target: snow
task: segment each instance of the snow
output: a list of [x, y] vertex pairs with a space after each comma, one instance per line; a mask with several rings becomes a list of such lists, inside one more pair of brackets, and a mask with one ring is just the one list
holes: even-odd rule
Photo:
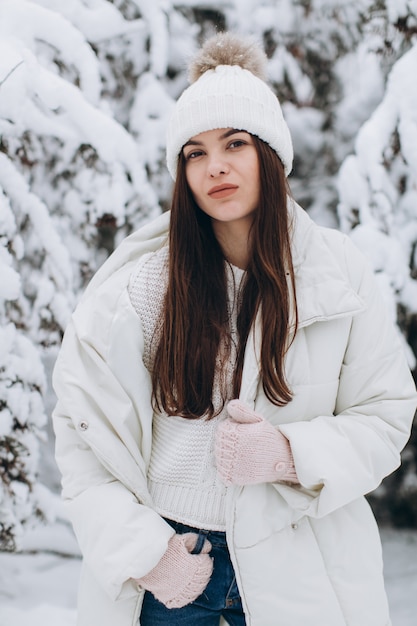
[[[0, 626], [76, 626], [76, 597], [81, 561], [76, 542], [68, 524], [60, 518], [57, 522], [39, 528], [26, 535], [21, 553], [0, 553]], [[385, 564], [385, 577], [387, 592], [391, 609], [392, 626], [415, 626], [415, 617], [417, 610], [417, 531], [405, 530], [381, 529]]]
[[76, 592], [81, 563], [78, 548], [72, 533], [67, 524], [61, 522], [39, 528], [27, 535], [21, 553], [0, 553], [0, 626], [18, 626], [30, 622], [31, 626], [75, 626], [76, 614]]
[[395, 65], [388, 80], [386, 93], [381, 103], [374, 112], [367, 123], [363, 125], [356, 139], [356, 150], [360, 164], [361, 171], [369, 176], [371, 188], [377, 190], [383, 187], [386, 176], [386, 169], [382, 167], [384, 152], [389, 145], [391, 136], [397, 126], [404, 157], [413, 173], [417, 171], [417, 151], [416, 147], [417, 135], [417, 114], [416, 110], [417, 96], [417, 82], [409, 79], [415, 72], [417, 61], [417, 44], [415, 44]]
[[0, 253], [1, 273], [2, 279], [0, 283], [0, 300], [14, 300], [18, 297], [20, 290], [20, 277], [14, 269], [4, 264], [2, 258], [4, 255]]
[[31, 193], [25, 180], [5, 155], [0, 154], [0, 184], [8, 193], [10, 198], [19, 204], [30, 219], [41, 244], [50, 258], [50, 270], [55, 280], [56, 284], [64, 289], [69, 287], [72, 282], [72, 271], [69, 252], [65, 247], [52, 225], [52, 221], [48, 209], [44, 203]]
[[165, 135], [168, 118], [172, 111], [174, 104], [174, 100], [170, 98], [158, 80], [151, 73], [146, 73], [141, 76], [139, 83], [140, 87], [131, 109], [130, 124], [131, 131], [138, 137], [139, 143], [142, 147], [144, 161], [151, 171], [157, 171], [159, 163], [165, 159]]
[[[1, 29], [4, 34], [15, 32], [19, 32], [19, 40], [13, 36], [14, 43], [19, 42], [19, 46], [22, 51], [26, 48], [31, 49], [35, 48], [35, 40], [40, 39], [49, 45], [59, 50], [63, 60], [69, 65], [73, 64], [79, 72], [81, 87], [86, 97], [93, 103], [97, 103], [100, 97], [101, 86], [99, 69], [96, 57], [91, 47], [87, 42], [80, 31], [55, 11], [51, 11], [24, 0], [2, 0], [0, 11], [0, 17]], [[22, 14], [26, 19], [22, 21]]]
[[37, 4], [56, 12], [58, 12], [81, 31], [89, 42], [96, 43], [129, 33], [136, 33], [143, 30], [144, 24], [142, 19], [126, 21], [114, 5], [105, 0], [96, 0], [92, 6], [87, 6], [80, 0], [68, 0], [58, 3], [54, 0], [31, 0]]
[[348, 54], [336, 61], [335, 70], [343, 90], [344, 96], [336, 110], [336, 126], [343, 137], [354, 137], [363, 123], [367, 120], [384, 95], [384, 82], [380, 60], [375, 54], [369, 51], [369, 44], [366, 42], [359, 46], [355, 54]]
[[[72, 532], [62, 518], [23, 535], [23, 528], [38, 507], [52, 520], [57, 504], [41, 483], [35, 483], [38, 459], [46, 476], [43, 442], [47, 428], [53, 441], [48, 402], [37, 389], [45, 389], [44, 361], [54, 355], [44, 353], [43, 346], [57, 344], [82, 286], [106, 257], [107, 249], [97, 247], [97, 225], [104, 215], [114, 218], [114, 243], [159, 211], [169, 195], [170, 181], [164, 163], [165, 123], [175, 100], [187, 83], [185, 67], [203, 35], [211, 34], [213, 24], [197, 24], [193, 17], [204, 7], [225, 16], [227, 26], [269, 43], [269, 80], [283, 88], [283, 110], [291, 130], [297, 159], [297, 179], [291, 181], [296, 196], [317, 222], [346, 231], [370, 259], [394, 320], [400, 303], [409, 314], [417, 312], [417, 282], [409, 267], [417, 267], [417, 83], [413, 78], [417, 62], [417, 42], [392, 29], [397, 20], [406, 17], [409, 28], [416, 24], [417, 0], [386, 0], [390, 27], [382, 13], [369, 13], [374, 0], [343, 3], [338, 0], [313, 0], [307, 5], [286, 0], [215, 0], [206, 3], [184, 0], [178, 5], [170, 0], [0, 0], [0, 276], [0, 437], [13, 436], [31, 452], [23, 459], [33, 491], [13, 480], [11, 493], [3, 495], [4, 485], [0, 481], [0, 518], [15, 526], [16, 539], [23, 542], [21, 553], [0, 553], [0, 626], [75, 625], [76, 590], [81, 561]], [[410, 626], [417, 609], [417, 533], [383, 530], [386, 577], [395, 626]], [[330, 87], [325, 104], [316, 98], [319, 86]], [[411, 368], [417, 364], [411, 348], [402, 335]], [[405, 483], [415, 489], [416, 475], [409, 471]], [[392, 46], [390, 59], [383, 52], [385, 39]], [[46, 483], [57, 491], [53, 470]], [[14, 427], [30, 424], [30, 436]], [[401, 151], [395, 152], [394, 137], [398, 137]], [[330, 132], [325, 128], [330, 118], [334, 122]], [[361, 22], [364, 15], [371, 17], [368, 25]], [[314, 76], [322, 61], [321, 77]]]

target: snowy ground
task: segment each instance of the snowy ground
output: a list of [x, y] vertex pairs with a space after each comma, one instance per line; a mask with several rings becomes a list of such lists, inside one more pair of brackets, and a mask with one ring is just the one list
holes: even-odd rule
[[[0, 626], [76, 626], [76, 591], [80, 565], [80, 560], [77, 546], [71, 531], [65, 523], [57, 523], [33, 532], [26, 538], [23, 553], [16, 554], [0, 553]], [[382, 529], [382, 535], [385, 559], [386, 582], [391, 608], [393, 626], [415, 626], [417, 611], [417, 531], [398, 531], [390, 529]]]

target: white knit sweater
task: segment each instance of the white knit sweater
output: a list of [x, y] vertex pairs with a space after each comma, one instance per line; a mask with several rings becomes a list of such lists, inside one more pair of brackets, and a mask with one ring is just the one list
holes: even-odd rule
[[[153, 438], [151, 458], [148, 473], [148, 485], [156, 510], [163, 516], [195, 527], [213, 530], [225, 530], [225, 503], [227, 489], [219, 478], [214, 462], [214, 438], [218, 423], [226, 417], [225, 407], [219, 415], [209, 420], [203, 417], [195, 420], [155, 413], [153, 421]], [[141, 320], [144, 334], [144, 365], [151, 370], [154, 355], [160, 334], [162, 308], [167, 287], [168, 247], [164, 246], [158, 251], [144, 256], [134, 271], [129, 284], [129, 294], [133, 305]], [[237, 332], [236, 325], [239, 291], [244, 271], [227, 263], [228, 304], [232, 345], [230, 358], [223, 372], [228, 400], [232, 399], [232, 381], [236, 355]], [[214, 380], [213, 403], [215, 408], [220, 407], [222, 403], [220, 388], [220, 369]]]

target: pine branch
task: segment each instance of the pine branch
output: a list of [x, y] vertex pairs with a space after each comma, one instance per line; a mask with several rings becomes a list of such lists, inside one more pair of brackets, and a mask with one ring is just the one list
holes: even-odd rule
[[11, 75], [13, 73], [14, 73], [17, 68], [25, 62], [22, 59], [17, 65], [12, 68], [0, 82], [0, 88]]

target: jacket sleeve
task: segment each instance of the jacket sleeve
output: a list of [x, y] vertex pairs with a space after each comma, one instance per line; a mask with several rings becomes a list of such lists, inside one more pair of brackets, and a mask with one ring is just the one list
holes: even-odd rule
[[[56, 439], [56, 460], [62, 475], [63, 498], [85, 561], [99, 583], [113, 600], [130, 596], [138, 591], [130, 577], [138, 578], [150, 571], [159, 562], [174, 531], [151, 507], [146, 485], [146, 464], [142, 453], [144, 449], [150, 451], [152, 420], [149, 389], [149, 377], [140, 357], [142, 336], [139, 321], [131, 306], [126, 289], [121, 291], [114, 277], [78, 307], [68, 328], [55, 367], [53, 381], [58, 400], [53, 416]], [[120, 366], [124, 373], [123, 377], [119, 375]]]
[[349, 240], [345, 239], [345, 270], [351, 278], [352, 286], [365, 303], [364, 311], [354, 316], [340, 374], [336, 405], [334, 415], [320, 415], [310, 421], [280, 425], [280, 429], [290, 442], [299, 479], [302, 486], [312, 490], [304, 497], [287, 486], [277, 487], [290, 505], [302, 509], [310, 516], [321, 517], [374, 490], [386, 476], [400, 465], [400, 454], [409, 437], [416, 404], [415, 386], [406, 359], [398, 331], [390, 319], [375, 278], [366, 261]]

